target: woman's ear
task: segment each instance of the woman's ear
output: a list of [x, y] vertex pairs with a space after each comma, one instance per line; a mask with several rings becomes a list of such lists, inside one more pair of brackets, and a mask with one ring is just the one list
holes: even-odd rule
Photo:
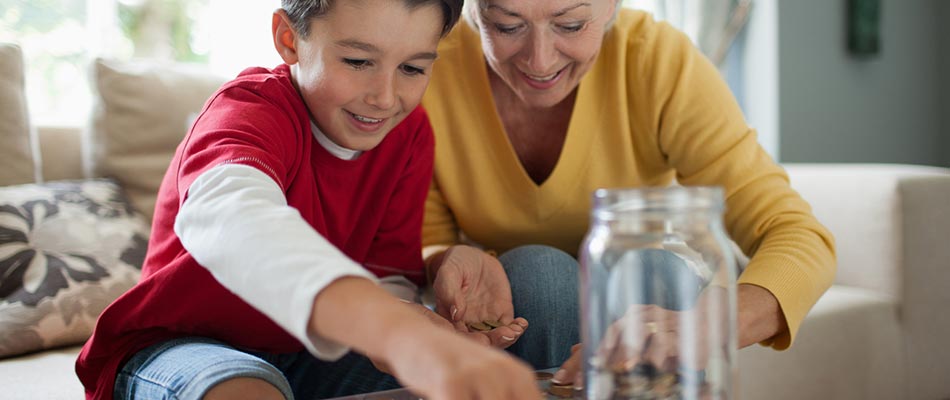
[[273, 13], [272, 22], [272, 32], [275, 48], [285, 63], [289, 65], [296, 64], [299, 60], [296, 48], [296, 44], [297, 34], [292, 23], [286, 13], [283, 9], [278, 9]]

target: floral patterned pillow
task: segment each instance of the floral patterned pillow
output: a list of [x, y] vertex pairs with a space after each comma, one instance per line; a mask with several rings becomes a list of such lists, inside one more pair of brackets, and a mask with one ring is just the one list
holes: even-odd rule
[[98, 179], [0, 187], [0, 358], [55, 347], [82, 343], [90, 335], [98, 316], [104, 308], [138, 281], [147, 246], [149, 227], [143, 216], [134, 210], [118, 185], [113, 180]]

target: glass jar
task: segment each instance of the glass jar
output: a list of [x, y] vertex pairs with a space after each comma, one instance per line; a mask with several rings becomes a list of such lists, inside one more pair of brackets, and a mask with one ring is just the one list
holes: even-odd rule
[[590, 227], [580, 250], [581, 331], [584, 355], [583, 394], [587, 400], [642, 399], [734, 399], [737, 385], [736, 262], [723, 227], [723, 194], [719, 187], [669, 187], [658, 188], [598, 190], [594, 193]]

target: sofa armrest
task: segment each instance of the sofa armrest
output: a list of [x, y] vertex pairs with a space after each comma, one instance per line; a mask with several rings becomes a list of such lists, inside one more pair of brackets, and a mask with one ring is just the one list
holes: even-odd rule
[[836, 284], [858, 287], [888, 294], [897, 300], [897, 317], [900, 322], [904, 355], [906, 394], [910, 399], [933, 399], [950, 397], [950, 385], [944, 376], [950, 368], [950, 346], [946, 346], [945, 338], [950, 336], [950, 315], [945, 309], [950, 303], [950, 291], [945, 288], [950, 279], [950, 169], [908, 165], [868, 164], [785, 164], [793, 186], [812, 206], [815, 215], [836, 237], [838, 268]]
[[946, 346], [946, 338], [950, 337], [950, 314], [946, 309], [950, 304], [950, 291], [946, 288], [950, 280], [950, 175], [940, 176], [914, 176], [901, 180], [899, 187], [902, 201], [904, 241], [900, 317], [903, 326], [907, 368], [908, 398], [917, 399], [950, 399], [950, 383], [945, 379], [950, 368], [950, 346]]

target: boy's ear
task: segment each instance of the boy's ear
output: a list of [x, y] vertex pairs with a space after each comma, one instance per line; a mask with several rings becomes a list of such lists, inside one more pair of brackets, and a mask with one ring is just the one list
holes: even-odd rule
[[293, 25], [286, 13], [283, 9], [279, 9], [274, 12], [272, 19], [272, 32], [275, 48], [285, 63], [291, 65], [297, 63], [299, 58], [296, 49], [296, 42], [297, 34], [294, 29]]

